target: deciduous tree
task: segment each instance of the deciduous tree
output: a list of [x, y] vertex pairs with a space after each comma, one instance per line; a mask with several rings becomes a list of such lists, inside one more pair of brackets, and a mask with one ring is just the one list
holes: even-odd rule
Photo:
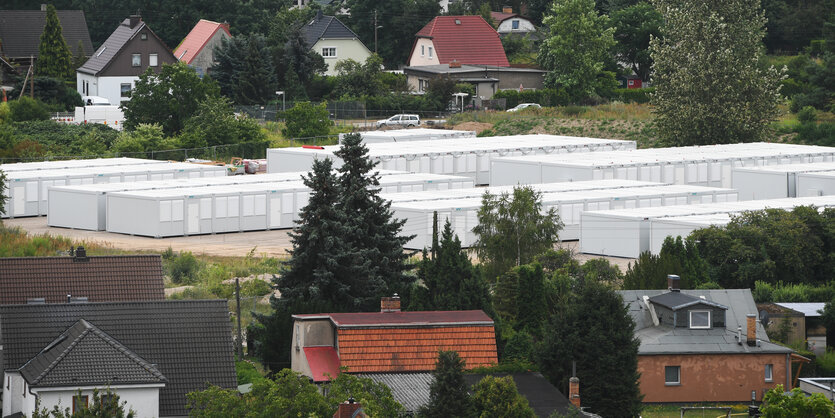
[[642, 2], [635, 5], [614, 11], [610, 14], [611, 24], [615, 29], [614, 36], [616, 43], [614, 49], [616, 56], [621, 62], [628, 63], [633, 71], [644, 81], [648, 81], [652, 67], [652, 59], [649, 49], [651, 36], [659, 37], [663, 19], [654, 6], [647, 2]]
[[511, 376], [498, 377], [486, 376], [473, 387], [474, 392], [472, 397], [475, 411], [478, 417], [483, 418], [497, 417], [514, 418], [534, 418], [536, 416], [527, 399], [519, 393], [517, 388]]
[[38, 51], [38, 59], [35, 68], [37, 75], [58, 78], [64, 80], [69, 80], [75, 78], [74, 68], [72, 68], [72, 55], [63, 35], [62, 28], [55, 6], [49, 3], [46, 12], [46, 22], [40, 40]]
[[766, 393], [763, 400], [764, 404], [761, 410], [765, 418], [813, 417], [820, 418], [832, 418], [835, 414], [833, 411], [833, 402], [820, 393], [815, 393], [808, 396], [802, 392], [800, 388], [794, 388], [787, 394], [782, 384], [777, 386]]
[[324, 137], [328, 134], [333, 123], [330, 119], [326, 103], [322, 103], [315, 105], [308, 102], [299, 102], [286, 112], [285, 117], [285, 127], [283, 131], [284, 136], [290, 138], [301, 138]]

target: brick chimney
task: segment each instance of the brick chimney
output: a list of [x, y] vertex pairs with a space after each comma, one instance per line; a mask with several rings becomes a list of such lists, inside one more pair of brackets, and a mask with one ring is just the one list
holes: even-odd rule
[[679, 292], [680, 290], [680, 277], [677, 275], [668, 274], [667, 276], [668, 282], [668, 290], [672, 292]]
[[129, 27], [131, 28], [135, 28], [141, 21], [141, 16], [137, 15], [131, 15], [129, 18]]
[[349, 398], [348, 400], [340, 404], [336, 412], [334, 413], [333, 418], [352, 418], [357, 410], [361, 409], [361, 404], [357, 403], [353, 398]]
[[580, 390], [579, 385], [579, 378], [574, 376], [569, 379], [569, 400], [571, 404], [578, 408], [581, 408]]
[[747, 338], [746, 338], [748, 346], [756, 346], [757, 332], [756, 328], [757, 322], [757, 314], [747, 314]]
[[456, 60], [453, 60], [453, 61], [449, 63], [449, 68], [461, 68], [461, 66], [462, 64]]
[[400, 297], [395, 293], [393, 297], [381, 297], [381, 312], [385, 313], [392, 312], [401, 312], [401, 304]]
[[502, 12], [504, 13], [511, 14], [513, 13], [513, 9], [512, 6], [505, 5], [504, 7], [503, 5]]

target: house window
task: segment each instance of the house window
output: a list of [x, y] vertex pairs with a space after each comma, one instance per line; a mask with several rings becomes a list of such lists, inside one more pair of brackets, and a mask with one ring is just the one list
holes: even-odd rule
[[85, 408], [87, 407], [88, 398], [87, 394], [82, 396], [73, 396], [72, 411], [74, 413], [79, 412]]
[[707, 329], [711, 328], [711, 318], [710, 311], [690, 311], [690, 329]]
[[140, 37], [141, 41], [142, 39], [143, 41], [148, 39], [147, 33], [141, 33]]
[[326, 58], [332, 58], [337, 56], [337, 51], [336, 47], [323, 47], [322, 50], [322, 56]]
[[120, 86], [120, 96], [124, 98], [130, 98], [131, 94], [131, 84], [129, 83], [122, 83]]
[[149, 54], [149, 66], [154, 67], [158, 66], [158, 54], [154, 53], [153, 54]]
[[141, 54], [132, 54], [132, 59], [131, 64], [132, 62], [132, 67], [140, 67], [141, 65]]
[[424, 56], [425, 54], [425, 45], [421, 45], [421, 56]]
[[628, 80], [628, 84], [629, 86], [633, 86], [634, 84], [634, 80]]
[[433, 47], [429, 47], [428, 50], [428, 54], [429, 58], [432, 58], [433, 56]]
[[296, 348], [299, 349], [300, 347], [300, 327], [297, 323], [296, 325]]
[[772, 382], [773, 380], [773, 364], [766, 364], [765, 367], [765, 381], [768, 382]]
[[680, 366], [665, 366], [665, 385], [681, 385], [680, 372]]
[[520, 22], [518, 21], [520, 20], [513, 20], [512, 23], [512, 29], [517, 30], [515, 29], [519, 29]]

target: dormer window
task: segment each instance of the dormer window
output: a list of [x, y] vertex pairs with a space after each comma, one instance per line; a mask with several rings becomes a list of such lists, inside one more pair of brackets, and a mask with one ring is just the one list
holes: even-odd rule
[[144, 32], [140, 34], [140, 39], [143, 40], [143, 41], [148, 39], [148, 37], [147, 33], [144, 33]]
[[711, 328], [711, 311], [695, 310], [689, 311], [689, 329], [707, 329]]

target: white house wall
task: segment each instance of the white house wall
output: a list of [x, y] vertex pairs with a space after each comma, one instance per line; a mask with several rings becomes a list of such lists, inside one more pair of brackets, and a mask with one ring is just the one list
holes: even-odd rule
[[342, 60], [351, 59], [360, 63], [364, 63], [371, 55], [370, 51], [359, 39], [320, 39], [312, 48], [317, 54], [322, 55], [323, 48], [333, 47], [336, 48], [336, 57], [323, 57], [325, 62], [329, 66], [325, 74], [329, 76], [334, 76], [338, 74], [336, 70], [336, 64]]
[[209, 41], [205, 44], [198, 54], [194, 57], [189, 65], [197, 71], [201, 75], [207, 74], [209, 69], [214, 63], [214, 48], [221, 46], [223, 39], [231, 39], [228, 33], [222, 28], [218, 28], [218, 29]]
[[121, 84], [130, 82], [132, 90], [139, 77], [132, 76], [97, 77], [77, 72], [77, 90], [79, 94], [84, 95], [82, 82], [87, 81], [89, 84], [89, 91], [87, 95], [92, 96], [98, 96], [103, 97], [109, 100], [111, 104], [118, 105], [123, 101], [130, 99], [121, 97]]
[[[126, 402], [126, 409], [133, 409], [136, 418], [154, 418], [159, 417], [159, 390], [162, 384], [150, 387], [110, 387], [110, 390], [118, 395], [120, 403]], [[56, 404], [62, 409], [68, 408], [72, 409], [72, 398], [78, 394], [78, 388], [49, 388], [49, 390], [43, 389], [35, 389], [31, 391], [37, 393], [41, 409], [46, 408], [50, 411]], [[29, 394], [25, 400], [23, 412], [25, 416], [31, 416], [35, 406], [35, 397]], [[88, 405], [93, 401], [93, 388], [86, 388], [81, 391], [82, 396], [88, 396]], [[98, 389], [100, 394], [106, 391], [108, 387], [104, 386]]]
[[18, 372], [7, 372], [4, 373], [3, 380], [2, 416], [5, 417], [17, 412], [22, 412], [25, 399], [22, 395], [24, 390], [24, 381]]
[[[500, 23], [499, 27], [497, 28], [497, 32], [501, 34], [506, 34], [515, 33], [524, 34], [530, 32], [534, 32], [536, 29], [534, 25], [528, 20], [520, 17], [516, 17], [507, 19]], [[519, 21], [519, 28], [514, 30], [511, 23], [515, 20]]]
[[[418, 38], [415, 45], [412, 55], [409, 61], [409, 66], [439, 65], [440, 63], [437, 55], [437, 51], [434, 47], [434, 44], [432, 40], [427, 38]], [[429, 49], [432, 48], [432, 53], [430, 58]], [[421, 55], [421, 47], [423, 47], [424, 53]], [[415, 85], [414, 91], [418, 91], [418, 90]]]

